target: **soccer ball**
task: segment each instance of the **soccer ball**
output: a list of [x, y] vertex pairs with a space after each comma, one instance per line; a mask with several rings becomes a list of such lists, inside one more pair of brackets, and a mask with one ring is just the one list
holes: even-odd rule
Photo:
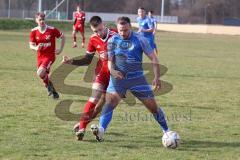
[[167, 148], [176, 149], [180, 144], [180, 137], [178, 133], [173, 131], [169, 131], [165, 133], [164, 134], [162, 138], [162, 142], [163, 146]]
[[91, 127], [90, 127], [92, 132], [97, 132], [98, 130], [98, 125], [94, 124], [92, 124]]

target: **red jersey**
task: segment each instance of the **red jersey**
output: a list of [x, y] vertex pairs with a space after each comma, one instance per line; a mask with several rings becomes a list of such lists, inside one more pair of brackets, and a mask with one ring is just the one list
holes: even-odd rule
[[75, 24], [73, 25], [84, 24], [85, 20], [85, 12], [81, 11], [79, 12], [75, 12], [74, 14]]
[[110, 38], [115, 34], [117, 33], [117, 31], [112, 29], [107, 29], [107, 35], [105, 39], [103, 39], [96, 34], [91, 35], [91, 36], [88, 43], [87, 52], [89, 54], [93, 54], [97, 51], [98, 56], [99, 54], [99, 59], [98, 63], [96, 67], [96, 70], [98, 70], [102, 68], [102, 66], [108, 67], [107, 66], [107, 59], [108, 61], [107, 54], [107, 43]]
[[55, 37], [56, 38], [60, 38], [63, 34], [59, 30], [55, 28], [50, 26], [46, 26], [46, 27], [45, 31], [41, 32], [39, 27], [36, 27], [31, 30], [30, 35], [30, 39], [29, 41], [36, 44], [36, 45], [41, 44], [42, 46], [42, 48], [37, 51], [38, 55], [38, 57], [40, 56], [44, 56], [55, 57], [56, 41]]

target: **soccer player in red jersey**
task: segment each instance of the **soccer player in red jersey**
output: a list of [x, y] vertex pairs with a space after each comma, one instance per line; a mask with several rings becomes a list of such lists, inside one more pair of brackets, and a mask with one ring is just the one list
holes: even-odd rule
[[76, 33], [79, 31], [82, 37], [82, 48], [84, 48], [85, 39], [84, 32], [85, 15], [85, 12], [82, 11], [80, 7], [81, 6], [77, 6], [77, 10], [78, 11], [74, 12], [74, 18], [73, 33], [72, 32], [73, 38], [73, 48], [77, 47], [76, 38]]
[[92, 94], [85, 105], [84, 109], [84, 113], [82, 117], [80, 119], [80, 123], [79, 123], [74, 127], [76, 134], [78, 140], [82, 140], [84, 136], [87, 125], [93, 118], [95, 118], [100, 111], [104, 103], [105, 97], [105, 93], [109, 83], [110, 75], [107, 64], [108, 60], [107, 55], [107, 43], [110, 38], [115, 34], [116, 34], [116, 30], [114, 30], [106, 28], [102, 22], [101, 18], [97, 16], [93, 16], [90, 20], [90, 24], [91, 28], [94, 33], [90, 37], [86, 54], [84, 58], [78, 60], [74, 59], [70, 59], [69, 57], [65, 56], [63, 58], [62, 64], [63, 63], [81, 66], [90, 64], [94, 56], [95, 52], [97, 52], [99, 57], [99, 59], [97, 65], [95, 69], [95, 75], [93, 80], [92, 89]]
[[[45, 14], [40, 12], [35, 15], [35, 20], [38, 26], [32, 29], [30, 33], [30, 39], [29, 41], [30, 49], [37, 51], [37, 74], [43, 81], [48, 91], [48, 96], [52, 96], [55, 99], [59, 98], [59, 95], [55, 89], [52, 83], [49, 79], [49, 74], [51, 65], [53, 64], [55, 60], [55, 56], [60, 54], [62, 51], [64, 47], [65, 42], [65, 38], [62, 32], [61, 32], [56, 28], [46, 25], [45, 20]], [[56, 38], [61, 39], [61, 44], [60, 49], [56, 49]]]

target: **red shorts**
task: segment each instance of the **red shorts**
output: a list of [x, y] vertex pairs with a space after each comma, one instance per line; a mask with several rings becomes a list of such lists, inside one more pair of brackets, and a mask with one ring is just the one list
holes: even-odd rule
[[50, 70], [51, 65], [54, 63], [55, 59], [55, 57], [38, 57], [37, 60], [37, 68], [39, 68], [41, 66], [46, 69], [47, 69], [47, 72], [51, 71]]
[[83, 33], [84, 31], [84, 24], [75, 24], [73, 27], [73, 28], [77, 33], [78, 31]]
[[104, 67], [102, 67], [100, 71], [95, 73], [95, 76], [93, 80], [93, 83], [97, 83], [101, 84], [104, 88], [103, 88], [105, 92], [107, 88], [109, 83], [110, 77], [110, 70], [109, 72], [108, 68]]

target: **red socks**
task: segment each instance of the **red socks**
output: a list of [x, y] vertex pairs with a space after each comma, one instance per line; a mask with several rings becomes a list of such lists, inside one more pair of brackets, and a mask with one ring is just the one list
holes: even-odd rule
[[83, 114], [80, 118], [80, 125], [79, 129], [86, 129], [87, 125], [92, 119], [92, 115], [95, 108], [96, 104], [93, 103], [89, 101], [87, 101], [86, 105], [85, 103], [84, 112]]
[[49, 77], [47, 73], [44, 77], [40, 77], [45, 85], [47, 87], [49, 83]]
[[76, 42], [76, 36], [73, 36], [73, 41]]

